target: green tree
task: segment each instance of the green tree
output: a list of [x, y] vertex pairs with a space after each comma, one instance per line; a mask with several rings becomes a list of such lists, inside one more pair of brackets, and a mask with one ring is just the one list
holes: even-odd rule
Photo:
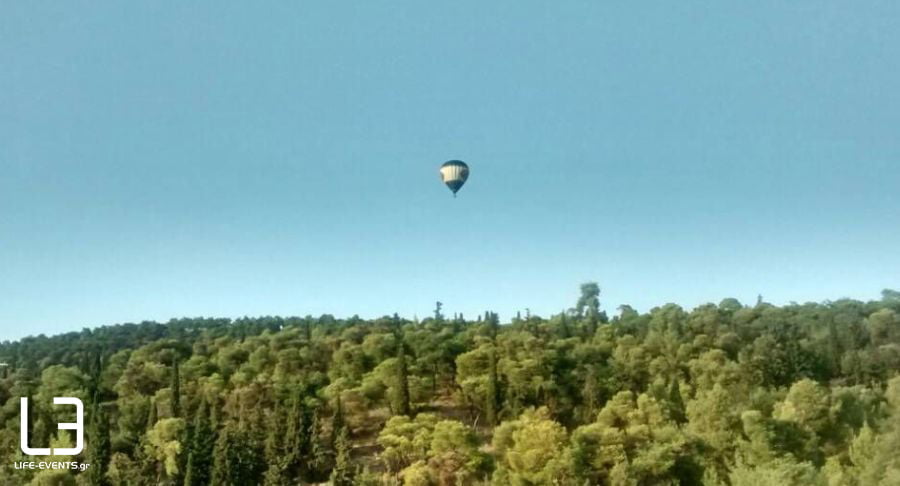
[[851, 457], [860, 474], [861, 484], [869, 484], [881, 486], [892, 486], [900, 484], [900, 458], [897, 453], [900, 448], [900, 376], [896, 376], [888, 382], [885, 392], [885, 398], [887, 414], [882, 425], [882, 432], [873, 437], [870, 430], [868, 436], [864, 435], [864, 429], [851, 448]]
[[391, 473], [397, 473], [416, 462], [426, 460], [432, 440], [434, 428], [439, 420], [433, 413], [420, 413], [413, 419], [406, 416], [394, 416], [387, 422], [379, 434], [377, 442], [383, 449], [380, 457], [387, 471]]
[[452, 420], [444, 420], [435, 424], [428, 453], [428, 465], [438, 483], [442, 485], [471, 484], [485, 473], [489, 465], [489, 457], [479, 450], [479, 440], [474, 430], [460, 422]]
[[171, 391], [172, 395], [172, 417], [177, 418], [181, 418], [181, 383], [178, 358], [176, 354], [173, 353], [172, 366]]
[[85, 473], [87, 477], [87, 483], [92, 486], [105, 486], [109, 484], [106, 474], [111, 457], [111, 450], [109, 428], [109, 418], [98, 397], [95, 397], [90, 416], [90, 421], [87, 436], [87, 453], [85, 462], [91, 465]]
[[193, 430], [187, 454], [187, 463], [184, 482], [185, 486], [206, 486], [211, 484], [213, 460], [213, 454], [216, 443], [216, 432], [211, 419], [210, 405], [203, 398], [193, 420]]
[[396, 411], [398, 415], [410, 415], [411, 410], [410, 403], [410, 396], [408, 370], [405, 346], [402, 339], [398, 342], [397, 361], [398, 374], [397, 378], [398, 396]]
[[576, 429], [572, 436], [574, 468], [580, 477], [593, 482], [620, 484], [700, 484], [701, 469], [694, 461], [696, 446], [667, 414], [666, 407], [654, 398], [646, 394], [640, 394], [636, 399], [632, 392], [625, 391], [617, 394], [607, 403], [598, 415], [596, 422]]
[[156, 461], [158, 465], [157, 481], [174, 481], [181, 472], [179, 467], [180, 463], [179, 459], [183, 449], [181, 441], [183, 436], [185, 425], [183, 419], [173, 418], [167, 418], [159, 421], [147, 432], [147, 440], [144, 447], [147, 456]]
[[310, 482], [317, 482], [324, 477], [330, 460], [328, 451], [323, 444], [320, 436], [319, 417], [318, 408], [312, 411], [308, 426], [306, 435], [309, 441], [309, 449], [308, 453], [304, 455], [303, 465], [301, 471], [301, 477]]
[[240, 486], [261, 483], [266, 468], [264, 456], [251, 432], [234, 424], [230, 423], [219, 433], [213, 455], [214, 459], [212, 479], [211, 484], [225, 486]]
[[351, 445], [346, 427], [342, 427], [337, 435], [335, 455], [335, 465], [330, 476], [330, 481], [333, 486], [352, 486], [355, 484], [354, 480], [357, 472], [351, 457]]
[[764, 466], [757, 466], [753, 467], [740, 464], [736, 466], [730, 476], [730, 485], [735, 486], [826, 486], [825, 480], [811, 463], [805, 462], [799, 463], [789, 458], [782, 458], [774, 461]]
[[489, 354], [487, 386], [485, 401], [485, 414], [488, 425], [495, 426], [498, 422], [501, 404], [500, 399], [500, 390], [498, 372], [497, 356], [496, 345], [490, 346]]
[[566, 430], [562, 425], [550, 419], [547, 409], [525, 411], [517, 420], [502, 423], [495, 431], [493, 439], [493, 446], [498, 456], [498, 467], [494, 474], [494, 483], [521, 486], [544, 484], [558, 484], [571, 478], [571, 461]]
[[599, 285], [595, 282], [589, 282], [581, 285], [580, 289], [581, 293], [574, 310], [577, 316], [582, 320], [586, 335], [591, 337], [595, 334], [600, 317], [600, 313], [599, 309], [600, 303], [599, 299], [600, 291]]

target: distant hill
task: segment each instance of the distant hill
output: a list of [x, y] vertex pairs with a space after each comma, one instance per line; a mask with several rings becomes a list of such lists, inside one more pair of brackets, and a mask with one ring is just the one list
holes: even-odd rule
[[[852, 300], [775, 306], [761, 301], [750, 307], [732, 299], [687, 310], [669, 303], [642, 314], [625, 305], [611, 318], [600, 310], [599, 287], [586, 283], [573, 310], [550, 317], [527, 315], [503, 324], [490, 312], [473, 320], [443, 316], [439, 305], [434, 316], [417, 322], [392, 315], [373, 320], [321, 317], [199, 318], [108, 326], [49, 337], [40, 336], [0, 344], [0, 445], [0, 484], [98, 484], [109, 485], [292, 484], [527, 485], [560, 484], [864, 485], [891, 484], [900, 474], [900, 292], [886, 290], [879, 301]], [[86, 404], [86, 449], [77, 457], [28, 458], [19, 451], [20, 397], [29, 398], [30, 444], [34, 447], [70, 447], [74, 438], [55, 424], [72, 420], [70, 409], [51, 405], [56, 396], [77, 396]], [[75, 461], [92, 465], [85, 471], [20, 469], [15, 464], [30, 460]]]

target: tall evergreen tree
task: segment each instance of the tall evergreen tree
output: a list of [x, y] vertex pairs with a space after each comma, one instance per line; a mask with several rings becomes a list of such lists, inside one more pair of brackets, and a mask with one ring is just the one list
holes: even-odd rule
[[600, 291], [599, 285], [595, 282], [589, 282], [581, 285], [581, 295], [578, 300], [575, 309], [576, 313], [582, 320], [586, 336], [589, 340], [596, 332], [600, 317], [599, 307], [600, 303], [599, 299]]
[[[309, 413], [303, 403], [303, 398], [298, 395], [293, 398], [290, 411], [287, 415], [286, 420], [287, 432], [284, 446], [280, 454], [285, 457], [286, 467], [294, 472], [299, 473], [299, 469], [303, 458], [307, 452], [309, 447], [308, 427]], [[280, 424], [275, 424], [276, 428], [273, 428], [272, 433], [277, 433], [277, 428]]]
[[90, 465], [86, 472], [88, 484], [92, 486], [106, 486], [110, 484], [105, 474], [108, 469], [111, 453], [111, 449], [109, 429], [109, 420], [105, 410], [99, 400], [99, 393], [94, 397], [87, 436], [87, 454], [85, 462]]
[[218, 486], [242, 486], [261, 483], [266, 469], [265, 457], [250, 430], [230, 422], [220, 433], [215, 444], [212, 480], [210, 484]]
[[335, 455], [335, 465], [330, 476], [330, 481], [333, 486], [353, 486], [355, 483], [356, 471], [352, 462], [350, 442], [346, 427], [342, 427], [337, 436]]
[[[180, 418], [182, 413], [181, 408], [181, 382], [179, 365], [177, 352], [172, 352], [172, 362], [171, 391], [172, 395], [171, 402], [171, 413], [173, 418]], [[186, 444], [190, 441], [192, 432], [191, 427], [186, 427], [179, 441]], [[177, 470], [182, 474], [184, 471], [186, 456], [182, 454], [178, 456], [178, 466]], [[175, 478], [175, 482], [181, 483], [181, 477], [178, 473]]]
[[401, 337], [398, 344], [398, 401], [396, 409], [398, 415], [404, 415], [408, 416], [411, 412], [409, 387], [408, 368], [406, 356], [405, 345]]
[[584, 385], [582, 389], [583, 416], [584, 422], [592, 422], [596, 415], [599, 391], [599, 379], [596, 365], [588, 365], [585, 375], [584, 381]]
[[500, 412], [500, 393], [499, 380], [497, 368], [497, 336], [499, 332], [499, 319], [496, 313], [489, 311], [485, 313], [485, 320], [488, 326], [488, 332], [491, 339], [491, 345], [489, 353], [488, 374], [488, 380], [485, 401], [485, 409], [486, 419], [489, 425], [497, 425]]
[[151, 398], [150, 401], [150, 405], [147, 418], [146, 429], [148, 430], [152, 429], [158, 420], [158, 412], [157, 405], [155, 399]]
[[489, 356], [489, 363], [486, 404], [485, 403], [486, 420], [489, 425], [494, 426], [498, 423], [501, 405], [500, 400], [500, 393], [498, 379], [496, 351], [496, 345], [492, 345]]
[[94, 350], [91, 354], [91, 363], [89, 367], [88, 378], [88, 396], [93, 397], [95, 401], [100, 399], [100, 385], [102, 370], [103, 372], [101, 354], [98, 350]]
[[179, 365], [177, 357], [177, 354], [173, 353], [171, 382], [172, 404], [172, 415], [175, 419], [181, 417], [181, 389]]
[[305, 319], [303, 328], [304, 330], [304, 337], [307, 344], [311, 343], [312, 339], [312, 325], [310, 321], [310, 319]]
[[332, 450], [336, 450], [336, 445], [339, 432], [345, 426], [343, 408], [341, 398], [341, 393], [339, 390], [336, 395], [336, 402], [334, 408], [332, 419], [332, 428], [331, 441]]
[[211, 484], [212, 477], [213, 455], [216, 444], [216, 432], [212, 423], [210, 407], [205, 399], [201, 399], [200, 405], [194, 418], [192, 435], [187, 452], [187, 465], [184, 482], [185, 486], [206, 486]]
[[489, 327], [489, 333], [492, 341], [496, 341], [497, 336], [499, 332], [499, 318], [497, 314], [493, 312], [486, 312], [486, 321]]
[[685, 404], [681, 393], [679, 380], [675, 379], [671, 383], [668, 394], [668, 400], [670, 415], [673, 420], [680, 425], [686, 423], [687, 421]]
[[327, 472], [330, 459], [328, 451], [323, 444], [320, 436], [319, 417], [318, 408], [311, 412], [310, 418], [308, 422], [307, 435], [309, 442], [309, 450], [302, 456], [303, 462], [301, 477], [308, 482], [318, 482], [322, 480]]
[[439, 301], [438, 300], [435, 304], [434, 317], [435, 321], [439, 322], [439, 323], [443, 322], [444, 318], [444, 317], [441, 310], [443, 305], [443, 303]]
[[282, 402], [278, 402], [273, 412], [269, 417], [266, 437], [264, 441], [265, 445], [265, 455], [268, 466], [264, 479], [264, 485], [269, 486], [280, 486], [290, 484], [291, 480], [299, 471], [300, 460], [306, 431], [303, 422], [303, 416], [300, 408], [301, 398], [296, 396], [292, 400], [291, 409], [286, 411]]

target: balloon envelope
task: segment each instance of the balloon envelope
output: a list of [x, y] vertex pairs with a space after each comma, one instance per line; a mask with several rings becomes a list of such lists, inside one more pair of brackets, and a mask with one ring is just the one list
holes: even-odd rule
[[452, 160], [443, 164], [440, 168], [441, 179], [455, 195], [458, 190], [464, 185], [469, 175], [469, 168], [464, 162], [457, 160]]

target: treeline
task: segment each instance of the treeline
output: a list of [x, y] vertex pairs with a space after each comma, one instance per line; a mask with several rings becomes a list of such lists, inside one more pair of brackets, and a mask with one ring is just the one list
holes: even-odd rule
[[[439, 302], [432, 317], [414, 322], [395, 316], [376, 319], [296, 318], [190, 319], [111, 326], [51, 337], [40, 336], [0, 344], [0, 440], [0, 485], [286, 485], [328, 483], [338, 485], [688, 485], [755, 486], [784, 485], [873, 486], [900, 485], [900, 292], [885, 290], [880, 300], [862, 302], [853, 300], [776, 306], [761, 301], [746, 306], [731, 298], [687, 311], [671, 303], [642, 314], [624, 305], [611, 317], [601, 311], [598, 285], [584, 284], [574, 308], [548, 318], [525, 313], [502, 325], [491, 311], [475, 319], [444, 315]], [[29, 397], [31, 442], [33, 447], [73, 447], [71, 432], [56, 430], [57, 423], [74, 421], [71, 409], [51, 405], [55, 396], [76, 396], [86, 403], [87, 447], [75, 460], [92, 465], [84, 472], [16, 469], [14, 463], [33, 460], [19, 451], [19, 397]], [[45, 461], [72, 461], [72, 457], [47, 457]]]

